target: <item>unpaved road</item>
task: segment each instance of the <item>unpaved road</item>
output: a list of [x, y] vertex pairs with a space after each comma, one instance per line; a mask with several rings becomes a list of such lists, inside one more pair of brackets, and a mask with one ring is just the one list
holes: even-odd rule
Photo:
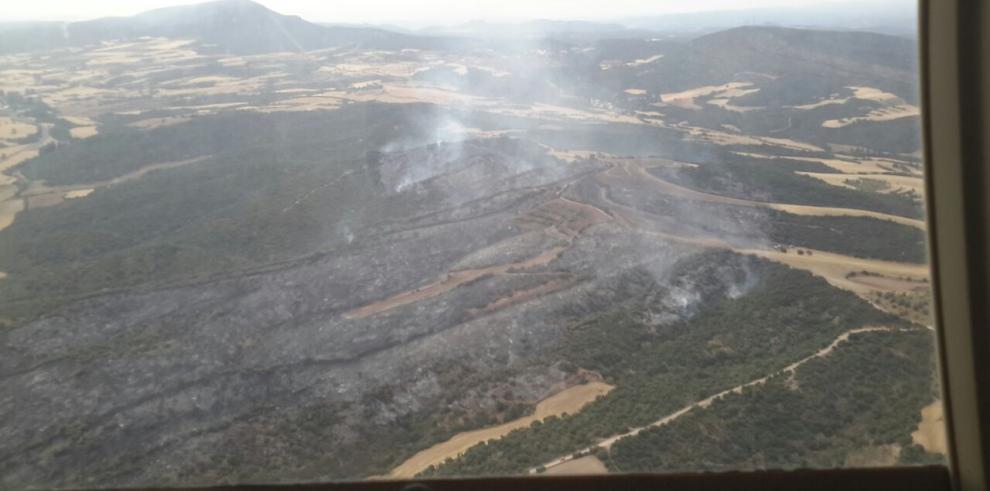
[[50, 194], [56, 194], [60, 196], [75, 192], [84, 192], [106, 187], [110, 187], [141, 178], [150, 172], [177, 168], [201, 162], [210, 156], [201, 156], [180, 161], [174, 161], [151, 164], [126, 174], [108, 180], [74, 185], [61, 185], [57, 186], [37, 185], [22, 193], [21, 197], [38, 197]]
[[[708, 407], [714, 402], [731, 393], [739, 394], [746, 388], [766, 383], [771, 377], [789, 373], [793, 374], [799, 367], [811, 360], [827, 356], [840, 344], [847, 341], [851, 335], [864, 332], [893, 331], [893, 328], [880, 326], [868, 326], [849, 330], [841, 334], [827, 346], [812, 354], [768, 375], [719, 392], [713, 395], [684, 407], [651, 423], [605, 439], [591, 446], [580, 449], [570, 454], [558, 458], [546, 463], [542, 466], [548, 470], [574, 460], [574, 454], [594, 451], [599, 448], [608, 449], [616, 442], [623, 438], [636, 435], [645, 430], [665, 425], [677, 419], [695, 409]], [[536, 468], [530, 470], [531, 474], [536, 472]]]
[[[861, 258], [806, 248], [800, 248], [806, 254], [798, 254], [794, 251], [784, 252], [768, 249], [740, 248], [718, 238], [702, 237], [687, 237], [652, 229], [648, 225], [650, 212], [629, 207], [608, 200], [610, 210], [616, 217], [616, 221], [636, 229], [641, 233], [658, 237], [662, 239], [704, 247], [729, 250], [734, 252], [762, 257], [795, 268], [804, 270], [823, 278], [834, 286], [856, 293], [869, 301], [867, 294], [874, 292], [894, 291], [901, 292], [914, 290], [926, 284], [929, 274], [929, 267], [925, 264], [905, 263]], [[858, 275], [864, 270], [877, 275], [872, 276]]]
[[644, 166], [635, 166], [631, 169], [624, 170], [627, 174], [639, 177], [657, 186], [667, 194], [701, 201], [740, 206], [769, 208], [797, 215], [818, 216], [852, 216], [867, 217], [890, 221], [918, 228], [922, 230], [926, 229], [924, 221], [885, 213], [859, 209], [778, 203], [755, 201], [729, 197], [697, 191], [667, 181], [652, 174]]

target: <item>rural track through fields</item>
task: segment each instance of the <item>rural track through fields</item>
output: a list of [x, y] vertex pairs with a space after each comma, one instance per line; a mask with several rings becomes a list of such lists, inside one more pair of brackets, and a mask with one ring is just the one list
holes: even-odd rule
[[[608, 450], [616, 442], [623, 438], [637, 435], [643, 431], [651, 428], [663, 426], [672, 422], [698, 408], [707, 408], [713, 403], [732, 393], [741, 394], [744, 389], [754, 386], [764, 384], [772, 377], [787, 374], [794, 374], [798, 368], [812, 360], [827, 356], [841, 344], [848, 341], [851, 335], [868, 332], [895, 332], [899, 329], [882, 326], [866, 326], [845, 331], [838, 336], [828, 345], [814, 353], [762, 377], [737, 385], [685, 406], [650, 423], [619, 434], [613, 435], [594, 444], [575, 451], [547, 462], [540, 466], [547, 470], [575, 459], [580, 454], [592, 452], [600, 448]], [[529, 469], [530, 474], [536, 473], [539, 467]]]
[[678, 185], [653, 175], [644, 166], [636, 166], [635, 173], [672, 195], [697, 200], [730, 205], [767, 208], [799, 215], [818, 216], [854, 216], [875, 218], [914, 227], [922, 230], [926, 230], [925, 221], [880, 212], [850, 208], [832, 207], [756, 201], [729, 197], [697, 191], [683, 186]]

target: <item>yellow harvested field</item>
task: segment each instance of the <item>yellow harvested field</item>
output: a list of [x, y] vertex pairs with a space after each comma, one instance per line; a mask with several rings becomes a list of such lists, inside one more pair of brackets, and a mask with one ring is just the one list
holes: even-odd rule
[[571, 460], [550, 468], [544, 473], [547, 475], [588, 475], [607, 474], [608, 470], [601, 460], [592, 455], [589, 455], [575, 460]]
[[831, 97], [826, 99], [825, 99], [812, 103], [795, 106], [790, 106], [795, 109], [809, 110], [828, 105], [835, 104], [842, 104], [848, 101], [850, 98], [839, 98]]
[[353, 93], [341, 91], [330, 91], [319, 94], [322, 96], [362, 102], [375, 101], [390, 103], [415, 103], [422, 102], [442, 105], [447, 104], [465, 104], [480, 101], [481, 98], [464, 94], [454, 91], [431, 87], [414, 87], [389, 84], [385, 84], [381, 89], [373, 90], [367, 90]]
[[23, 146], [0, 149], [0, 154], [7, 156], [0, 161], [0, 173], [4, 172], [9, 169], [25, 161], [35, 157], [39, 154], [38, 150], [29, 145], [21, 145]]
[[[528, 117], [586, 121], [600, 121], [616, 123], [641, 124], [641, 122], [638, 118], [607, 111], [590, 111], [563, 106], [538, 103], [532, 105], [530, 109], [521, 111], [522, 114]], [[513, 110], [503, 111], [497, 109], [492, 111], [502, 113], [517, 114], [521, 113]]]
[[96, 190], [93, 188], [88, 188], [84, 189], [81, 189], [70, 191], [64, 195], [64, 199], [73, 199], [82, 198], [86, 197]]
[[[859, 258], [803, 248], [804, 254], [797, 254], [795, 250], [788, 253], [775, 250], [736, 248], [719, 239], [684, 237], [656, 231], [643, 231], [644, 233], [683, 243], [687, 243], [711, 248], [732, 250], [738, 253], [754, 255], [820, 276], [834, 286], [855, 293], [869, 302], [874, 302], [871, 296], [879, 292], [916, 292], [927, 287], [928, 269], [926, 265], [892, 262]], [[868, 271], [871, 275], [863, 275], [862, 271]]]
[[601, 153], [587, 150], [565, 150], [553, 148], [549, 148], [549, 154], [563, 161], [572, 162], [579, 160], [591, 158]]
[[687, 127], [688, 135], [688, 139], [696, 141], [704, 141], [719, 145], [762, 145], [761, 139], [753, 136], [695, 127]]
[[804, 172], [797, 172], [797, 174], [808, 176], [836, 186], [857, 189], [847, 181], [858, 179], [868, 179], [882, 181], [886, 183], [889, 187], [877, 192], [886, 193], [913, 191], [919, 194], [924, 194], [924, 182], [922, 178], [918, 177], [905, 176], [885, 174], [860, 174], [851, 176], [846, 174], [826, 173]]
[[851, 86], [846, 88], [853, 90], [853, 95], [849, 97], [839, 97], [838, 94], [832, 94], [830, 97], [811, 103], [789, 107], [796, 109], [809, 110], [833, 104], [843, 104], [854, 98], [864, 100], [868, 100], [885, 104], [894, 104], [902, 102], [898, 96], [875, 88], [858, 86]]
[[[319, 89], [295, 88], [290, 88], [286, 89], [280, 89], [275, 91], [275, 93], [284, 94], [294, 94], [305, 93], [318, 92]], [[246, 103], [236, 103], [242, 105]]]
[[20, 199], [12, 199], [0, 203], [0, 230], [5, 229], [13, 223], [16, 217], [16, 215], [24, 209], [24, 201]]
[[74, 127], [70, 129], [70, 133], [73, 138], [82, 139], [88, 138], [94, 136], [98, 133], [96, 126], [82, 126], [78, 127]]
[[923, 220], [908, 218], [874, 211], [857, 209], [764, 202], [735, 198], [698, 191], [664, 180], [648, 172], [641, 167], [634, 170], [625, 169], [626, 173], [634, 172], [638, 174], [644, 179], [658, 186], [667, 193], [692, 199], [739, 206], [760, 207], [773, 209], [793, 214], [811, 216], [857, 216], [875, 218], [911, 226], [924, 230], [926, 226]]
[[216, 76], [212, 77], [201, 77], [172, 82], [158, 90], [157, 95], [163, 97], [180, 97], [226, 95], [237, 95], [242, 96], [246, 94], [257, 93], [274, 81], [282, 79], [289, 75], [284, 72], [273, 72], [265, 75], [248, 78], [237, 78]]
[[10, 182], [6, 183], [0, 182], [0, 201], [5, 201], [15, 196], [18, 192], [18, 188], [16, 184], [15, 185], [16, 179], [9, 176], [0, 176], [0, 177], [4, 177]]
[[83, 98], [97, 97], [107, 95], [115, 95], [116, 92], [105, 89], [99, 89], [94, 87], [76, 86], [57, 91], [46, 97], [46, 101], [50, 99], [58, 102]]
[[707, 103], [728, 110], [739, 112], [745, 112], [761, 108], [738, 106], [731, 104], [731, 99], [760, 91], [758, 88], [749, 88], [753, 84], [746, 82], [733, 82], [717, 86], [706, 86], [675, 93], [667, 93], [661, 94], [661, 102], [656, 104], [660, 106], [671, 105], [689, 109], [702, 109], [695, 101], [695, 98], [711, 96], [712, 98]]
[[719, 145], [763, 145], [772, 146], [794, 150], [805, 151], [820, 152], [824, 150], [817, 146], [807, 143], [785, 138], [777, 138], [752, 136], [698, 127], [680, 125], [679, 127], [687, 130], [689, 139], [697, 141], [705, 141]]
[[16, 140], [36, 134], [38, 130], [37, 126], [12, 119], [8, 117], [0, 117], [0, 140]]
[[229, 58], [224, 58], [217, 61], [224, 67], [238, 67], [247, 65], [247, 61], [243, 58], [239, 57], [233, 57]]
[[317, 95], [315, 96], [304, 96], [281, 100], [275, 102], [269, 105], [260, 107], [254, 106], [243, 106], [238, 109], [251, 110], [262, 112], [295, 111], [324, 110], [331, 110], [339, 108], [341, 104], [341, 99]]
[[864, 116], [860, 116], [824, 121], [821, 126], [827, 128], [840, 128], [855, 123], [867, 121], [875, 122], [884, 121], [888, 121], [920, 115], [920, 110], [916, 106], [905, 104], [901, 104], [874, 109]]
[[933, 453], [947, 454], [947, 445], [946, 430], [944, 418], [944, 408], [941, 400], [937, 400], [922, 409], [922, 419], [916, 431], [911, 434], [913, 442], [921, 446], [927, 451]]
[[54, 206], [60, 204], [64, 201], [64, 196], [60, 193], [48, 193], [44, 194], [38, 194], [25, 197], [27, 203], [27, 207], [30, 209], [40, 208]]
[[854, 93], [852, 97], [865, 100], [869, 100], [882, 103], [888, 103], [900, 101], [901, 99], [896, 95], [874, 88], [862, 86], [850, 86], [849, 89], [852, 89]]
[[148, 48], [155, 50], [177, 50], [177, 49], [195, 42], [193, 39], [181, 39], [159, 38], [151, 40], [148, 44]]
[[459, 75], [464, 76], [468, 74], [468, 69], [465, 65], [456, 63], [449, 63], [444, 66], [451, 69]]
[[74, 125], [81, 126], [93, 126], [97, 123], [90, 118], [81, 116], [61, 116], [61, 119], [63, 119]]
[[[928, 266], [921, 264], [901, 263], [859, 258], [820, 251], [812, 249], [813, 254], [800, 255], [793, 251], [786, 252], [758, 249], [738, 249], [737, 252], [765, 258], [799, 269], [803, 269], [823, 278], [834, 286], [861, 294], [877, 291], [903, 291], [912, 290], [928, 278]], [[867, 271], [887, 277], [885, 282], [868, 281], [872, 279], [882, 280], [882, 278], [863, 276], [846, 277], [851, 273], [857, 273]], [[910, 280], [900, 280], [906, 277]]]
[[747, 112], [755, 110], [762, 109], [762, 107], [748, 106], [738, 106], [731, 104], [731, 98], [715, 98], [707, 101], [707, 104], [714, 105], [723, 109], [736, 112]]
[[786, 138], [782, 138], [760, 137], [760, 139], [764, 144], [768, 144], [785, 148], [815, 152], [822, 152], [825, 150], [815, 145]]
[[[769, 160], [795, 160], [813, 162], [818, 162], [845, 174], [881, 174], [893, 171], [893, 169], [888, 161], [881, 161], [874, 159], [868, 159], [858, 160], [852, 157], [845, 159], [834, 159], [814, 157], [800, 157], [794, 156], [780, 157], [764, 154], [748, 152], [733, 152], [739, 155]], [[886, 167], [881, 164], [887, 164]]]
[[662, 54], [658, 54], [642, 59], [637, 59], [626, 63], [626, 66], [630, 66], [633, 67], [647, 64], [652, 63], [659, 60], [665, 56]]
[[584, 406], [611, 391], [614, 386], [601, 382], [590, 382], [584, 384], [573, 386], [545, 399], [537, 404], [534, 414], [527, 416], [496, 426], [457, 434], [450, 439], [417, 453], [395, 468], [388, 474], [388, 478], [410, 478], [432, 465], [441, 463], [448, 458], [455, 458], [477, 444], [501, 437], [516, 429], [526, 428], [536, 421], [541, 421], [550, 416], [559, 416], [564, 413], [573, 414], [581, 410]]
[[10, 91], [23, 93], [28, 88], [32, 88], [36, 86], [35, 81], [35, 76], [41, 76], [44, 72], [40, 70], [16, 69], [0, 70], [0, 90]]
[[355, 89], [362, 89], [375, 86], [377, 85], [381, 85], [382, 81], [381, 79], [373, 79], [375, 80], [370, 80], [359, 82], [357, 82], [350, 84], [350, 88]]
[[385, 84], [380, 87], [350, 91], [334, 90], [321, 93], [313, 96], [360, 102], [376, 101], [386, 103], [428, 103], [440, 105], [464, 105], [497, 114], [540, 119], [591, 121], [632, 124], [645, 124], [638, 117], [605, 110], [586, 110], [563, 106], [539, 103], [528, 106], [517, 105], [507, 106], [492, 99], [462, 93], [438, 87], [422, 86], [409, 86], [393, 84]]
[[679, 92], [661, 94], [661, 100], [665, 103], [686, 100], [693, 100], [694, 98], [706, 96], [730, 90], [751, 86], [751, 83], [743, 82], [733, 82], [717, 86], [704, 86]]
[[92, 52], [90, 58], [85, 63], [87, 66], [94, 67], [110, 65], [125, 64], [136, 64], [142, 62], [142, 57], [124, 52], [112, 52], [102, 53]]
[[343, 76], [370, 75], [368, 76], [382, 76], [402, 78], [407, 78], [412, 76], [423, 69], [423, 64], [419, 62], [403, 62], [385, 63], [380, 62], [376, 63], [343, 63], [330, 65], [321, 67], [318, 72], [332, 75]]
[[198, 85], [211, 84], [209, 85], [234, 82], [238, 82], [240, 79], [235, 77], [223, 76], [201, 76], [167, 83], [162, 85], [166, 86], [185, 87]]
[[165, 117], [159, 117], [144, 119], [132, 122], [128, 124], [129, 126], [144, 129], [148, 129], [173, 125], [186, 122], [191, 120], [191, 118], [186, 116], [167, 116]]
[[860, 274], [849, 278], [852, 282], [874, 291], [881, 292], [885, 291], [900, 292], [916, 292], [928, 288], [928, 283], [919, 279], [907, 279], [883, 276], [865, 275]]
[[798, 215], [815, 216], [853, 216], [874, 218], [893, 222], [914, 227], [922, 230], [926, 230], [926, 225], [923, 220], [915, 219], [873, 211], [856, 209], [818, 206], [785, 204], [774, 203], [766, 205], [767, 207], [786, 212]]

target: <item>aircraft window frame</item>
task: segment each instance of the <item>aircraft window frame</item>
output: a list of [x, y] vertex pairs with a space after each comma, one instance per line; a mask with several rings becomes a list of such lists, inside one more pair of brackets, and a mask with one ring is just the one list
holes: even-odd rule
[[986, 490], [990, 455], [990, 431], [983, 422], [990, 421], [990, 297], [986, 292], [990, 279], [990, 239], [986, 218], [990, 216], [990, 175], [987, 158], [990, 153], [990, 123], [990, 96], [982, 95], [985, 80], [990, 81], [990, 34], [981, 35], [981, 26], [990, 26], [990, 6], [966, 0], [919, 0], [919, 38], [928, 233], [939, 356], [949, 447], [948, 465], [892, 468], [739, 472], [696, 474], [506, 477], [486, 479], [456, 479], [413, 481], [375, 481], [308, 484], [222, 486], [186, 489], [273, 491], [345, 490], [352, 491], [405, 490], [411, 491], [506, 490], [676, 489], [685, 490], [733, 489], [789, 490], [840, 489], [956, 490], [965, 491]]
[[924, 0], [920, 3], [919, 28], [922, 75], [922, 104], [930, 258], [943, 395], [949, 444], [949, 464], [955, 490], [987, 490], [988, 451], [990, 443], [985, 422], [990, 421], [990, 343], [987, 327], [990, 313], [987, 297], [988, 271], [987, 212], [987, 141], [984, 121], [990, 118], [982, 81], [990, 79], [986, 57], [989, 38], [981, 35], [981, 26], [988, 23], [990, 11], [982, 7], [982, 3], [963, 0]]

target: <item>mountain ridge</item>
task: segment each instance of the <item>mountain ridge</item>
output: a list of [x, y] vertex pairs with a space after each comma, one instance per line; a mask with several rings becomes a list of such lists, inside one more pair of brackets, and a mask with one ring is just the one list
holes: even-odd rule
[[304, 51], [339, 46], [366, 48], [429, 47], [438, 45], [438, 38], [404, 34], [373, 27], [326, 26], [312, 23], [298, 16], [281, 14], [251, 0], [216, 0], [202, 3], [160, 8], [125, 17], [105, 17], [91, 20], [65, 23], [32, 23], [13, 25], [0, 31], [0, 52], [28, 51], [85, 45], [114, 40], [129, 40], [147, 36], [194, 38], [234, 54], [255, 54], [286, 51]]

